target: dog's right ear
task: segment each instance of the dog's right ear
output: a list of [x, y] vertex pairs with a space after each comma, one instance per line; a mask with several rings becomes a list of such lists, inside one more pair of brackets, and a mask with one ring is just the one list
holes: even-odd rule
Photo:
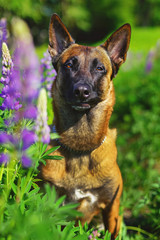
[[74, 41], [69, 33], [67, 29], [63, 23], [60, 18], [57, 14], [53, 14], [51, 18], [49, 29], [49, 44], [48, 49], [50, 54], [52, 58], [62, 53], [64, 49], [65, 49], [70, 46], [70, 45], [74, 43]]

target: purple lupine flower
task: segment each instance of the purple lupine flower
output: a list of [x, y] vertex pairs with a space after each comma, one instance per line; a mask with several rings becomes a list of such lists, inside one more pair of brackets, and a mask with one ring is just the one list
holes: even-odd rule
[[4, 144], [8, 142], [9, 142], [10, 138], [9, 140], [9, 135], [8, 134], [4, 132], [0, 132], [0, 144]]
[[26, 168], [31, 167], [32, 163], [32, 160], [25, 154], [23, 154], [21, 158], [22, 164], [22, 166]]
[[9, 158], [8, 154], [1, 153], [0, 156], [0, 164], [7, 164], [9, 160]]
[[22, 149], [23, 151], [30, 147], [34, 142], [35, 144], [36, 138], [36, 137], [35, 133], [26, 129], [24, 129], [22, 133], [22, 142], [23, 144]]
[[40, 78], [38, 70], [39, 70], [39, 64], [38, 59], [33, 48], [32, 44], [30, 45], [27, 43], [20, 41], [19, 41], [17, 45], [16, 51], [14, 57], [14, 62], [15, 66], [19, 68], [20, 72], [22, 73], [21, 78], [21, 93], [23, 98], [22, 99], [23, 102], [31, 103], [38, 95], [38, 91], [40, 84]]
[[17, 138], [12, 135], [8, 134], [5, 132], [0, 132], [0, 144], [10, 143], [13, 144], [17, 144]]
[[39, 139], [39, 141], [41, 141], [48, 144], [50, 140], [50, 129], [47, 123], [47, 96], [46, 91], [44, 88], [40, 90], [40, 94], [39, 95], [37, 107], [38, 107], [38, 113], [36, 121], [36, 128], [35, 128], [37, 135]]
[[151, 50], [150, 50], [147, 57], [147, 60], [145, 69], [146, 73], [149, 73], [151, 71], [153, 64], [153, 60], [155, 53], [155, 51]]
[[34, 105], [30, 104], [29, 106], [26, 106], [24, 113], [24, 118], [31, 119], [36, 119], [37, 115], [37, 109]]
[[19, 19], [15, 19], [13, 23], [13, 32], [16, 38], [16, 50], [14, 56], [14, 64], [17, 69], [19, 69], [20, 75], [20, 83], [21, 102], [23, 106], [23, 107], [22, 111], [18, 112], [16, 112], [15, 117], [15, 121], [22, 119], [22, 118], [35, 119], [37, 115], [37, 111], [35, 106], [33, 102], [38, 96], [39, 89], [40, 85], [40, 77], [39, 72], [40, 66], [38, 58], [35, 52], [35, 50], [30, 32], [28, 28], [28, 27], [24, 21]]
[[46, 88], [48, 96], [50, 97], [51, 93], [51, 88], [52, 84], [55, 79], [57, 74], [54, 68], [53, 69], [51, 58], [48, 52], [48, 51], [44, 53], [44, 58], [41, 59], [41, 82], [42, 86]]
[[15, 47], [16, 49], [14, 56], [14, 64], [19, 68], [21, 73], [22, 73], [21, 79], [22, 83], [22, 91], [23, 101], [26, 102], [33, 102], [31, 101], [38, 97], [38, 90], [40, 86], [40, 78], [39, 69], [40, 67], [38, 58], [35, 52], [35, 50], [31, 34], [27, 25], [23, 20], [18, 19], [14, 19], [13, 24], [12, 26], [14, 35], [15, 35], [16, 41]]
[[[18, 110], [11, 113], [13, 117], [7, 120], [7, 126], [14, 126], [14, 123], [22, 120], [25, 118], [31, 119], [35, 119], [37, 115], [37, 110], [34, 104], [34, 99], [38, 96], [40, 80], [39, 71], [40, 68], [37, 56], [35, 54], [34, 48], [31, 36], [29, 32], [28, 28], [24, 22], [20, 20], [16, 20], [13, 25], [13, 31], [15, 36], [16, 42], [15, 46], [16, 50], [14, 54], [13, 64], [6, 44], [3, 43], [5, 49], [7, 53], [4, 55], [3, 62], [2, 75], [1, 82], [4, 86], [1, 92], [0, 96], [4, 99], [2, 104], [1, 109], [5, 109]], [[0, 140], [3, 144], [7, 143], [12, 144], [13, 151], [18, 151], [17, 156], [21, 156], [19, 160], [24, 167], [31, 167], [32, 161], [27, 152], [28, 148], [36, 141], [36, 134], [30, 130], [25, 129], [20, 133], [21, 129], [16, 135], [13, 131], [13, 135], [0, 135]], [[12, 160], [12, 155], [10, 157]]]
[[5, 42], [6, 42], [7, 38], [7, 31], [6, 26], [7, 24], [6, 19], [2, 18], [0, 21], [0, 59], [2, 55], [2, 43]]
[[148, 60], [146, 66], [146, 72], [149, 73], [152, 69], [152, 65], [153, 65], [151, 61]]
[[19, 87], [19, 76], [18, 71], [13, 68], [14, 66], [6, 43], [3, 42], [2, 47], [2, 55], [3, 59], [2, 62], [2, 76], [0, 80], [1, 84], [2, 82], [4, 86], [1, 92], [0, 97], [2, 97], [4, 99], [2, 104], [0, 107], [1, 110], [6, 110], [4, 109], [13, 110], [17, 110], [22, 107], [22, 106], [19, 101], [21, 94], [20, 96]]

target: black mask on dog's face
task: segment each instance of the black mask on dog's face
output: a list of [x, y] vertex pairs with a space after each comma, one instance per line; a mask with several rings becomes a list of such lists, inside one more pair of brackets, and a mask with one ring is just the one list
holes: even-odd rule
[[125, 24], [109, 37], [109, 38], [103, 45], [96, 47], [89, 47], [83, 46], [76, 44], [63, 23], [59, 17], [55, 13], [51, 19], [49, 30], [49, 51], [52, 58], [53, 65], [57, 71], [57, 88], [64, 99], [69, 104], [75, 109], [81, 111], [89, 109], [95, 105], [99, 102], [104, 100], [104, 96], [107, 96], [106, 92], [109, 88], [109, 83], [116, 74], [121, 64], [125, 61], [127, 52], [129, 46], [131, 30], [129, 24]]

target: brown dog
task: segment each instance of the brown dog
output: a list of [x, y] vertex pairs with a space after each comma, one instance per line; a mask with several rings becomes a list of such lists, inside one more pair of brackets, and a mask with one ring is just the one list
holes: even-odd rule
[[45, 180], [52, 183], [60, 194], [65, 194], [68, 201], [77, 201], [80, 203], [78, 210], [84, 214], [81, 219], [82, 225], [86, 222], [90, 222], [92, 218], [102, 210], [105, 228], [111, 232], [113, 240], [117, 236], [120, 227], [119, 206], [119, 202], [122, 191], [122, 179], [120, 171], [116, 161], [117, 155], [116, 142], [116, 129], [109, 129], [109, 122], [115, 101], [114, 89], [112, 80], [115, 76], [121, 64], [125, 61], [130, 39], [131, 29], [129, 24], [125, 24], [109, 37], [109, 38], [103, 45], [96, 47], [91, 47], [75, 44], [71, 36], [58, 16], [54, 14], [51, 19], [49, 30], [49, 51], [52, 58], [53, 65], [57, 71], [57, 77], [53, 84], [52, 90], [54, 114], [55, 114], [54, 124], [60, 137], [58, 142], [55, 140], [50, 143], [50, 147], [60, 144], [60, 148], [53, 154], [65, 157], [61, 160], [46, 160], [46, 166], [42, 166], [42, 175]]

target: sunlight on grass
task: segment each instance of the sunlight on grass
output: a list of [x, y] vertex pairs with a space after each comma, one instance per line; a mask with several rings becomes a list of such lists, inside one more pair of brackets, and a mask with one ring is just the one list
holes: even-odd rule
[[147, 54], [149, 50], [155, 46], [157, 42], [160, 38], [160, 27], [148, 28], [148, 27], [146, 28], [133, 28], [132, 30], [131, 41], [130, 50], [134, 52], [144, 52], [142, 53]]
[[[132, 28], [131, 37], [131, 41], [130, 45], [129, 50], [130, 51], [137, 53], [142, 53], [146, 56], [151, 48], [155, 47], [155, 46], [157, 42], [160, 38], [160, 27], [138, 27], [140, 28], [136, 27], [138, 28]], [[105, 40], [112, 34], [109, 34], [106, 38], [96, 43], [90, 44], [93, 46], [97, 46], [105, 42]]]

